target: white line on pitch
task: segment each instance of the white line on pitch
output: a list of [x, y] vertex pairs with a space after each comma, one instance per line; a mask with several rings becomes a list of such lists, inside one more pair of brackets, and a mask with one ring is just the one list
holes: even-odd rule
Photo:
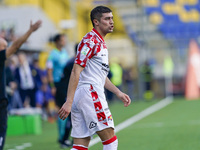
[[[33, 145], [30, 143], [24, 143], [21, 145], [15, 146], [15, 148], [11, 148], [7, 150], [22, 150], [26, 148], [27, 147], [31, 147]], [[5, 147], [8, 147], [8, 145], [5, 145]]]
[[[168, 97], [155, 104], [147, 108], [141, 112], [128, 119], [123, 122], [119, 124], [115, 127], [115, 133], [116, 133], [131, 125], [147, 116], [159, 110], [172, 103], [173, 102], [173, 98], [172, 97]], [[99, 137], [98, 137], [94, 138], [94, 139], [90, 141], [89, 147], [90, 147], [96, 144], [101, 141]]]

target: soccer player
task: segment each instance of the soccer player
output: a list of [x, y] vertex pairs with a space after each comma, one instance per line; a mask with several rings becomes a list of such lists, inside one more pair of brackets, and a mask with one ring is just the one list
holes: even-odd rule
[[30, 35], [40, 27], [42, 22], [40, 20], [33, 24], [31, 22], [29, 30], [21, 37], [14, 41], [12, 45], [11, 46], [7, 48], [7, 42], [2, 38], [0, 38], [0, 150], [3, 150], [3, 146], [4, 146], [6, 132], [7, 126], [7, 106], [8, 102], [5, 91], [5, 60], [18, 50], [21, 46], [28, 38]]
[[128, 107], [131, 101], [128, 95], [122, 92], [115, 86], [111, 82], [108, 78], [107, 75], [109, 71], [108, 56], [108, 51], [104, 39], [107, 33], [113, 32], [114, 25], [112, 11], [108, 7], [102, 6], [98, 6], [92, 10], [90, 15], [93, 26], [94, 27], [91, 32], [87, 33], [79, 44], [77, 51], [77, 54], [71, 75], [68, 90], [67, 97], [66, 101], [62, 107], [59, 111], [59, 117], [65, 120], [71, 110], [72, 127], [72, 131], [71, 135], [74, 139], [74, 142], [72, 150], [87, 150], [90, 141], [90, 137], [96, 132], [102, 141], [103, 146], [103, 150], [117, 150], [118, 145], [118, 141], [116, 136], [114, 132], [114, 125], [111, 113], [108, 107], [104, 92], [104, 87], [115, 94], [116, 94], [119, 99], [123, 101], [124, 106]]

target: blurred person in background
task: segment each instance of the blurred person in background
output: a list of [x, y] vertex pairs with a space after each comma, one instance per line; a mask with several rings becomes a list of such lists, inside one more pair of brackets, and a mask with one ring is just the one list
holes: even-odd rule
[[117, 62], [119, 60], [116, 58], [114, 58], [114, 60], [110, 65], [110, 70], [112, 74], [111, 81], [115, 86], [121, 90], [122, 88], [122, 84], [123, 70], [120, 64]]
[[[38, 89], [37, 81], [39, 74], [38, 70], [37, 70], [28, 62], [26, 54], [23, 52], [19, 52], [18, 55], [19, 62], [19, 66], [16, 70], [15, 78], [16, 78], [18, 85], [21, 98], [21, 99], [23, 103], [24, 107], [28, 107], [30, 105], [31, 107], [35, 107], [36, 105], [36, 101], [35, 96], [36, 92]], [[31, 102], [26, 101], [27, 99], [28, 97], [30, 101]]]
[[152, 88], [152, 70], [151, 65], [150, 65], [148, 60], [144, 62], [144, 63], [140, 68], [140, 70], [143, 76], [144, 90], [144, 96], [143, 96], [145, 100], [150, 100], [152, 99], [154, 94], [153, 95]]
[[16, 68], [18, 67], [19, 63], [19, 62], [18, 58], [16, 54], [14, 54], [9, 58], [8, 62], [9, 60], [8, 66], [11, 70], [12, 74], [15, 75]]
[[[65, 67], [63, 72], [63, 76], [60, 81], [57, 88], [56, 93], [56, 104], [59, 108], [60, 109], [65, 102], [66, 101], [68, 86], [71, 73], [74, 63], [76, 54], [77, 52], [78, 44], [76, 44], [74, 50], [74, 55], [75, 53], [74, 57], [71, 58], [67, 63]], [[67, 146], [71, 146], [72, 144], [70, 143], [72, 143], [69, 139], [70, 132], [72, 127], [71, 120], [71, 115], [69, 115], [66, 122], [65, 128], [65, 132], [63, 138], [61, 142], [64, 143], [60, 146], [64, 147]]]
[[0, 32], [0, 37], [5, 39], [7, 42], [9, 47], [10, 44], [12, 44], [12, 42], [16, 39], [14, 31], [14, 27], [13, 27], [6, 29], [2, 28], [2, 30]]
[[[67, 62], [69, 57], [67, 51], [64, 47], [66, 44], [66, 36], [63, 34], [56, 34], [53, 40], [55, 44], [55, 47], [50, 53], [47, 60], [47, 74], [48, 80], [51, 90], [52, 95], [56, 98], [55, 99], [56, 103], [59, 103], [59, 100], [57, 99], [56, 92], [57, 87], [63, 75], [63, 70]], [[63, 143], [62, 140], [64, 135], [66, 120], [64, 121], [59, 118], [58, 119], [57, 121], [58, 125], [58, 141], [62, 147]]]
[[134, 81], [137, 75], [135, 66], [131, 66], [129, 67], [128, 67], [124, 69], [123, 70], [123, 81], [125, 85], [126, 89], [127, 87], [127, 92], [131, 99], [133, 99], [134, 95]]
[[12, 85], [11, 84], [11, 88], [13, 91], [12, 96], [10, 102], [10, 107], [11, 109], [18, 108], [22, 108], [23, 106], [23, 104], [20, 96], [18, 87], [16, 82], [15, 75], [16, 68], [18, 67], [18, 63], [19, 64], [17, 55], [13, 54], [8, 60], [8, 64], [7, 68], [9, 68], [9, 71], [10, 69], [12, 75], [14, 78], [14, 83], [17, 85], [15, 86]]
[[67, 100], [59, 111], [59, 117], [63, 120], [67, 118], [71, 111], [72, 127], [72, 131], [71, 135], [73, 138], [74, 142], [72, 150], [80, 150], [82, 149], [87, 150], [91, 138], [96, 132], [100, 138], [101, 138], [104, 150], [117, 150], [118, 145], [118, 141], [116, 136], [114, 132], [114, 124], [113, 119], [106, 100], [104, 92], [104, 87], [117, 95], [120, 100], [124, 103], [124, 106], [128, 106], [131, 102], [129, 96], [122, 92], [115, 86], [110, 81], [107, 76], [109, 71], [108, 56], [108, 52], [106, 44], [104, 40], [107, 33], [113, 32], [114, 25], [112, 11], [108, 7], [102, 6], [97, 6], [92, 10], [90, 15], [93, 26], [94, 27], [91, 32], [87, 33], [79, 44], [74, 64], [70, 78], [68, 90], [67, 95]]
[[54, 102], [54, 98], [52, 94], [51, 95], [51, 90], [48, 83], [47, 76], [47, 72], [45, 71], [43, 71], [41, 75], [42, 84], [39, 88], [36, 93], [36, 107], [41, 108], [43, 110], [42, 117], [45, 120], [47, 120], [47, 118], [50, 123], [51, 123], [55, 121], [55, 115], [56, 111], [54, 107], [53, 109], [51, 106], [51, 102]]
[[32, 74], [35, 79], [36, 85], [38, 88], [39, 90], [42, 85], [42, 79], [43, 71], [41, 68], [40, 70], [38, 58], [39, 54], [35, 53], [36, 54], [33, 54], [32, 58], [33, 60], [31, 64], [32, 68]]
[[11, 70], [8, 64], [10, 63], [7, 61], [6, 60], [5, 66], [6, 66], [5, 70], [6, 80], [6, 92], [9, 103], [8, 108], [8, 110], [12, 109], [12, 101], [15, 91], [17, 88], [17, 82], [16, 84], [14, 75]]
[[8, 29], [7, 33], [5, 38], [8, 43], [8, 45], [12, 44], [12, 43], [15, 39], [16, 38], [15, 35], [14, 31], [14, 27], [12, 27]]
[[[113, 99], [113, 93], [106, 89], [105, 90], [106, 98], [107, 98], [110, 103]], [[109, 71], [109, 72], [107, 76], [110, 80], [112, 78], [112, 74], [110, 70]]]
[[39, 54], [37, 53], [36, 52], [33, 56], [32, 70], [32, 74], [35, 79], [35, 82], [38, 88], [37, 89], [36, 94], [35, 92], [36, 106], [37, 108], [41, 108], [43, 110], [42, 117], [45, 120], [49, 119], [48, 120], [49, 122], [53, 122], [55, 121], [54, 116], [55, 118], [55, 109], [53, 110], [49, 109], [49, 105], [52, 100], [54, 103], [54, 98], [51, 93], [51, 90], [48, 84], [47, 76], [47, 72], [46, 70], [42, 70], [39, 66]]
[[0, 38], [1, 38], [5, 39], [6, 37], [6, 31], [3, 27], [0, 32]]
[[30, 35], [40, 27], [42, 22], [40, 21], [35, 22], [37, 23], [32, 24], [32, 22], [30, 23], [30, 27], [28, 31], [21, 37], [15, 40], [11, 46], [7, 48], [7, 42], [2, 38], [0, 38], [0, 150], [3, 150], [3, 145], [4, 147], [6, 133], [7, 125], [7, 108], [8, 102], [7, 97], [5, 91], [6, 87], [5, 86], [5, 60], [8, 58], [20, 48], [23, 43], [27, 40]]

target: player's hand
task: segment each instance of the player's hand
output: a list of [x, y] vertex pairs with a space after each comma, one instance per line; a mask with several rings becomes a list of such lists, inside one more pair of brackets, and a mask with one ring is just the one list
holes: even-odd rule
[[30, 25], [30, 29], [33, 33], [35, 31], [41, 26], [42, 22], [43, 21], [39, 20], [35, 23], [33, 25], [31, 20]]
[[63, 105], [61, 109], [58, 111], [58, 116], [59, 114], [60, 119], [65, 120], [67, 118], [71, 111], [71, 105], [66, 101]]
[[122, 101], [123, 101], [125, 107], [128, 107], [130, 105], [131, 101], [130, 97], [126, 94], [122, 92], [119, 92], [117, 95], [118, 98]]

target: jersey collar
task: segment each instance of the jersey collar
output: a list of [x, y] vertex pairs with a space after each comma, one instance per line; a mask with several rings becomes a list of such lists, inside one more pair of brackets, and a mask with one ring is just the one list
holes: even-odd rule
[[98, 36], [100, 40], [104, 42], [104, 40], [97, 30], [93, 28], [92, 31], [93, 32]]

